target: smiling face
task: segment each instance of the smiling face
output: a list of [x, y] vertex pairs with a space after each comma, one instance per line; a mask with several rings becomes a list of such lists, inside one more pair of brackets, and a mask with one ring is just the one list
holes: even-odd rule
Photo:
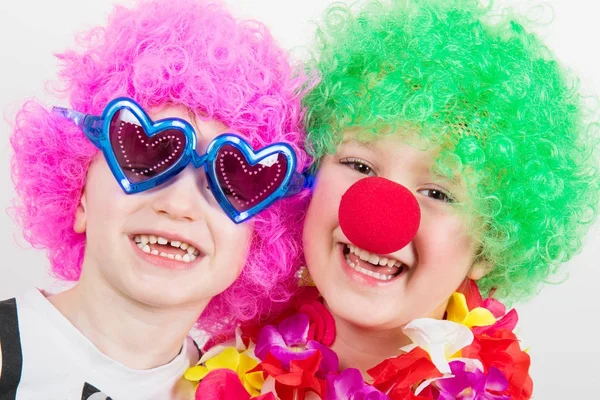
[[[189, 166], [170, 181], [154, 189], [132, 195], [125, 194], [114, 178], [102, 154], [98, 154], [89, 167], [86, 184], [74, 225], [75, 231], [86, 233], [86, 245], [80, 284], [90, 281], [95, 285], [105, 285], [138, 302], [156, 307], [182, 305], [206, 305], [210, 299], [230, 286], [239, 275], [244, 265], [253, 229], [252, 221], [236, 225], [227, 217], [208, 188], [204, 170]], [[202, 153], [210, 141], [220, 134], [228, 131], [226, 126], [215, 120], [202, 121], [197, 119], [184, 108], [166, 107], [149, 113], [153, 120], [174, 116], [189, 121], [197, 132], [198, 152]]]
[[[467, 276], [477, 280], [484, 274], [484, 266], [474, 262], [477, 246], [476, 240], [469, 235], [468, 225], [457, 211], [454, 202], [467, 202], [464, 186], [457, 180], [447, 181], [431, 173], [435, 162], [435, 149], [427, 147], [412, 135], [389, 135], [367, 142], [357, 141], [353, 132], [347, 132], [336, 153], [323, 157], [316, 179], [316, 184], [305, 222], [304, 235], [305, 256], [311, 276], [332, 312], [338, 317], [358, 326], [380, 329], [390, 329], [400, 327], [416, 318], [427, 317], [442, 318], [448, 298]], [[368, 176], [379, 176], [400, 184], [408, 189], [417, 199], [421, 212], [420, 226], [413, 240], [404, 248], [389, 254], [374, 254], [357, 247], [349, 241], [340, 228], [338, 212], [342, 196], [353, 184]]]

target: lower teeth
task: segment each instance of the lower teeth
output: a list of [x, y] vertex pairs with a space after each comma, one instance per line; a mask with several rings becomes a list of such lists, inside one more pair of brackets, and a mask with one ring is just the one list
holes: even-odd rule
[[170, 253], [160, 252], [159, 254], [158, 250], [152, 249], [151, 251], [150, 246], [146, 245], [141, 245], [141, 243], [136, 243], [140, 249], [146, 253], [158, 256], [165, 258], [179, 260], [177, 261], [182, 261], [188, 263], [194, 261], [197, 257], [196, 255], [187, 253], [182, 256], [178, 254], [176, 255]]
[[375, 272], [372, 271], [359, 266], [358, 264], [353, 262], [350, 260], [348, 255], [346, 255], [345, 258], [347, 263], [351, 268], [360, 273], [374, 278], [379, 280], [386, 281], [390, 280], [395, 276], [393, 275], [386, 275]]

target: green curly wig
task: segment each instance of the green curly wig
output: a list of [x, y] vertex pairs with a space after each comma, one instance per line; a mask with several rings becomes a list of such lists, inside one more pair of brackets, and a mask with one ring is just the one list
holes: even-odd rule
[[596, 217], [600, 194], [600, 181], [598, 155], [599, 141], [597, 116], [585, 108], [575, 79], [557, 62], [544, 44], [509, 13], [494, 13], [492, 7], [467, 0], [393, 0], [386, 2], [368, 2], [359, 9], [339, 3], [329, 6], [317, 36], [317, 48], [311, 67], [321, 75], [321, 82], [306, 96], [308, 145], [316, 159], [335, 151], [345, 129], [362, 126], [373, 137], [403, 127], [411, 127], [441, 149], [436, 171], [448, 176], [458, 169], [466, 181], [470, 196], [468, 213], [478, 226], [481, 254], [491, 267], [491, 272], [479, 281], [481, 291], [512, 302], [522, 300], [536, 293], [560, 265], [581, 249], [583, 236]]

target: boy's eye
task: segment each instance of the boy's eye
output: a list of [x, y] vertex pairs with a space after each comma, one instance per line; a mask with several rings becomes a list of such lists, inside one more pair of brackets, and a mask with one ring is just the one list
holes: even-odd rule
[[341, 163], [350, 167], [354, 170], [364, 175], [373, 176], [374, 174], [373, 168], [365, 161], [359, 159], [349, 158], [340, 160], [340, 164]]
[[424, 189], [419, 191], [421, 193], [432, 199], [449, 203], [454, 203], [454, 199], [449, 195], [443, 191], [438, 189]]

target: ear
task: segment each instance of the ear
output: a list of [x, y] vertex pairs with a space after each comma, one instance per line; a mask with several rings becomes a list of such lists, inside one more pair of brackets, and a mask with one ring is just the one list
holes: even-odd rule
[[87, 218], [86, 209], [87, 211], [86, 193], [84, 189], [81, 197], [80, 202], [75, 213], [75, 216], [73, 228], [76, 233], [85, 233], [87, 225]]
[[492, 269], [490, 262], [483, 257], [478, 257], [473, 264], [470, 269], [467, 275], [468, 278], [474, 281], [476, 281], [482, 278], [488, 274]]

